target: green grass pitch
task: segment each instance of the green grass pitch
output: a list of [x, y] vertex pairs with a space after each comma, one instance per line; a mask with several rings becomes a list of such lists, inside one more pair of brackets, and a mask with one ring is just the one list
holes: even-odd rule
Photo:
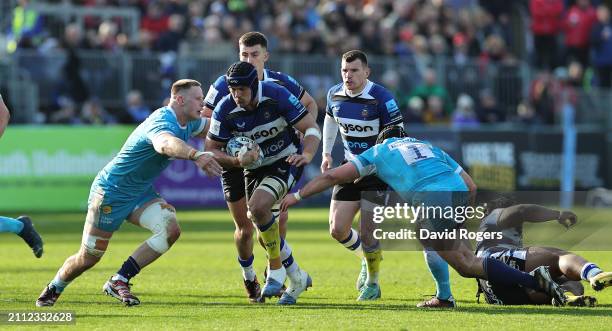
[[[610, 329], [612, 325], [612, 289], [598, 293], [599, 306], [595, 308], [561, 308], [532, 306], [516, 307], [497, 307], [475, 302], [475, 280], [460, 278], [453, 270], [451, 277], [453, 292], [459, 303], [458, 309], [435, 311], [419, 310], [414, 305], [435, 290], [421, 252], [385, 252], [381, 275], [382, 299], [375, 302], [359, 303], [355, 301], [357, 294], [354, 285], [360, 264], [357, 258], [333, 240], [327, 230], [327, 209], [297, 209], [290, 212], [288, 241], [293, 245], [295, 259], [313, 277], [314, 287], [303, 294], [295, 307], [278, 307], [275, 299], [260, 305], [249, 304], [246, 300], [233, 241], [233, 226], [227, 210], [205, 211], [179, 211], [178, 216], [183, 232], [177, 244], [163, 257], [142, 271], [133, 281], [133, 291], [141, 300], [141, 306], [125, 307], [113, 298], [102, 294], [101, 287], [136, 247], [149, 236], [148, 232], [126, 223], [114, 236], [102, 261], [71, 284], [52, 310], [72, 310], [76, 312], [76, 325], [56, 326], [52, 328], [117, 330], [134, 329], [268, 329], [291, 330], [333, 329], [352, 330], [390, 329], [416, 330], [425, 329], [503, 329], [514, 330], [537, 329]], [[45, 253], [41, 260], [34, 258], [27, 246], [14, 234], [0, 233], [0, 310], [43, 310], [33, 305], [41, 290], [53, 276], [66, 257], [76, 252], [80, 244], [84, 214], [31, 215], [45, 242]], [[581, 254], [608, 270], [612, 270], [612, 252], [588, 251]], [[255, 247], [255, 265], [261, 281], [266, 256], [260, 247]], [[589, 287], [586, 294], [595, 294]], [[0, 329], [9, 327], [1, 324]]]

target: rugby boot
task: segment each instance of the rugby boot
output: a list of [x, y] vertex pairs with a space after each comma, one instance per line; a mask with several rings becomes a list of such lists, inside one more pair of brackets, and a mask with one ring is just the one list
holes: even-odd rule
[[130, 292], [131, 284], [124, 282], [120, 280], [114, 280], [111, 278], [105, 283], [103, 287], [103, 291], [108, 295], [112, 296], [117, 299], [123, 303], [127, 306], [132, 306], [140, 304], [139, 299]]

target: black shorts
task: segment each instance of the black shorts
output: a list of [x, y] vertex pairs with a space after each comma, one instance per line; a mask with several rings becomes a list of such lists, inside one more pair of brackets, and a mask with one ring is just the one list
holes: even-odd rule
[[[379, 196], [384, 200], [384, 195], [388, 188], [388, 185], [374, 175], [370, 175], [362, 178], [356, 183], [347, 183], [333, 186], [332, 200], [343, 201], [360, 201], [362, 197], [361, 193], [365, 191], [375, 191], [377, 196]], [[385, 204], [383, 200], [380, 204], [380, 205]]]
[[[483, 293], [485, 297], [486, 302], [490, 304], [505, 305], [518, 305], [533, 304], [525, 288], [518, 286], [506, 286], [489, 282], [488, 280], [477, 279], [479, 289], [479, 293]], [[527, 249], [523, 248], [512, 249], [500, 247], [493, 247], [482, 251], [477, 252], [477, 256], [482, 257], [490, 257], [498, 260], [509, 266], [521, 271], [525, 271], [526, 258], [527, 254]]]
[[241, 199], [245, 196], [245, 181], [244, 172], [242, 168], [232, 168], [228, 170], [224, 169], [221, 177], [225, 200], [228, 202], [235, 202]]
[[277, 201], [283, 198], [293, 187], [301, 177], [303, 171], [303, 167], [297, 167], [290, 165], [286, 162], [286, 158], [283, 158], [269, 165], [260, 167], [256, 169], [248, 170], [244, 172], [245, 178], [247, 199], [249, 199], [257, 188], [265, 190], [276, 197]]

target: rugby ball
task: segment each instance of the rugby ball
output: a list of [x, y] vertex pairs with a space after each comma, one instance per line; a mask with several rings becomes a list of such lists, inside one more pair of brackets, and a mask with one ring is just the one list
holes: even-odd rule
[[[248, 151], [257, 148], [257, 143], [249, 137], [241, 136], [236, 136], [231, 138], [228, 142], [226, 146], [226, 153], [231, 156], [235, 157], [239, 157]], [[262, 164], [264, 157], [263, 151], [259, 148], [259, 158], [245, 169], [253, 169], [258, 167]]]

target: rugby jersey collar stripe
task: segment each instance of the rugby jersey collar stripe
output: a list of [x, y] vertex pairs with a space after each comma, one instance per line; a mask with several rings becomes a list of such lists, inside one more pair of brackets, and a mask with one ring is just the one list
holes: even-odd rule
[[175, 112], [170, 106], [166, 106], [165, 108], [169, 110], [172, 115], [173, 115], [176, 120], [177, 125], [182, 129], [187, 129], [187, 125], [183, 126], [181, 125]]
[[369, 93], [371, 89], [373, 86], [373, 82], [367, 79], [366, 84], [361, 92], [355, 95], [351, 95], [351, 94], [346, 88], [343, 83], [342, 87], [343, 88], [334, 94], [348, 97], [353, 98], [360, 97], [366, 99], [373, 99], [373, 98]]

